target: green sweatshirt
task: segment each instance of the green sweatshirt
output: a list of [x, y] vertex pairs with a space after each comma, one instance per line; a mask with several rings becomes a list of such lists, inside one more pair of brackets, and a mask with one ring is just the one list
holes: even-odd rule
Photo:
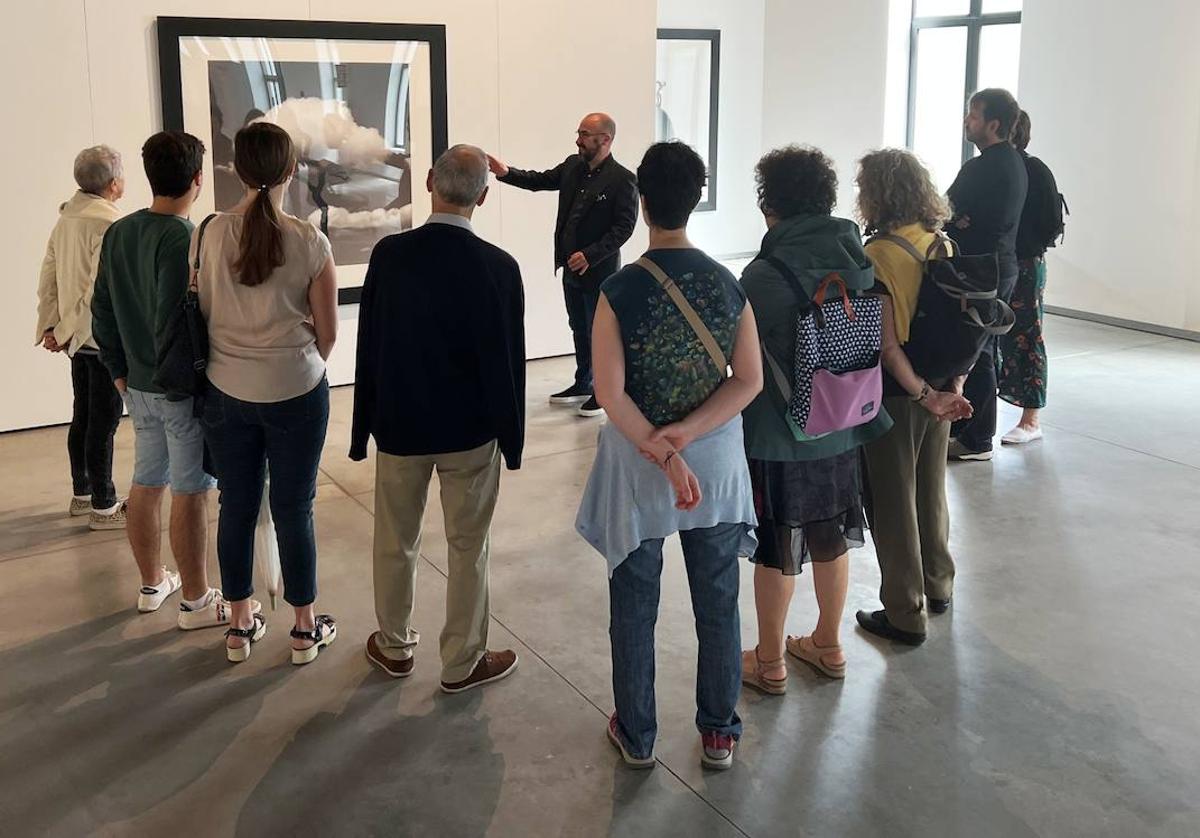
[[173, 314], [181, 304], [188, 285], [189, 275], [188, 255], [192, 224], [186, 219], [142, 209], [113, 223], [103, 238], [92, 306], [92, 330], [102, 361], [114, 379], [126, 378], [129, 388], [152, 393], [163, 392], [154, 383], [159, 347], [166, 338], [165, 331]]
[[[822, 275], [839, 270], [852, 290], [867, 290], [874, 285], [873, 267], [864, 251], [858, 226], [848, 220], [829, 216], [803, 215], [779, 221], [765, 234], [760, 253], [779, 258], [797, 275], [811, 299]], [[785, 420], [786, 404], [764, 360], [764, 387], [743, 413], [745, 443], [748, 456], [760, 460], [792, 462], [822, 459], [845, 452], [883, 435], [893, 424], [883, 409], [872, 422], [810, 441], [796, 441]], [[758, 259], [744, 269], [741, 282], [755, 315], [761, 341], [785, 370], [790, 370], [795, 354], [796, 320], [801, 304], [788, 282], [768, 263]]]

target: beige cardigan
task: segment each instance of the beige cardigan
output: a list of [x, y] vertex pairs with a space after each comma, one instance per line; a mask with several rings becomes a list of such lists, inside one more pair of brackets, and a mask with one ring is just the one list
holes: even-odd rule
[[90, 306], [92, 299], [103, 237], [107, 229], [121, 215], [116, 205], [103, 197], [79, 191], [60, 208], [60, 216], [51, 234], [41, 269], [38, 290], [38, 318], [35, 343], [40, 344], [46, 331], [52, 329], [56, 340], [72, 356], [82, 347], [96, 348], [92, 335]]

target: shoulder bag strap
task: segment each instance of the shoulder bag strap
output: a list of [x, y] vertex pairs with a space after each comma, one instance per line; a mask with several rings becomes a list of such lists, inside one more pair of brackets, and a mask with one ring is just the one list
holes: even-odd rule
[[727, 375], [728, 365], [725, 355], [707, 327], [676, 284], [659, 266], [646, 256], [642, 256], [634, 264], [651, 274], [681, 312], [699, 339], [723, 377]]
[[207, 216], [201, 223], [198, 231], [196, 248], [193, 260], [191, 273], [188, 290], [194, 292], [198, 290], [198, 276], [200, 265], [200, 255], [204, 236], [206, 228], [211, 221], [216, 217], [216, 212]]

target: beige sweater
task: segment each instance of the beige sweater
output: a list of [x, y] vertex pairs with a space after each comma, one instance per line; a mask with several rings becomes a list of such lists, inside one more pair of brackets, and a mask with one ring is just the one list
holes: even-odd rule
[[60, 208], [60, 216], [51, 234], [41, 269], [38, 290], [38, 317], [35, 343], [41, 343], [45, 332], [52, 329], [57, 343], [66, 347], [69, 355], [73, 355], [82, 347], [96, 348], [92, 335], [90, 310], [103, 237], [107, 229], [121, 215], [116, 205], [107, 199], [80, 191]]

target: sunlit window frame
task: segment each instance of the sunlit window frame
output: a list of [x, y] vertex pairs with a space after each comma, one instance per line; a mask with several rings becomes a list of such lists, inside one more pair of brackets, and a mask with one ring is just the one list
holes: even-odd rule
[[[944, 16], [917, 16], [916, 9], [918, 0], [913, 0], [911, 18], [906, 137], [907, 146], [911, 149], [914, 143], [917, 79], [916, 74], [920, 31], [924, 29], [959, 27], [966, 27], [967, 31], [965, 86], [963, 97], [964, 107], [967, 100], [977, 89], [978, 79], [980, 46], [983, 28], [990, 25], [1021, 24], [1022, 11], [984, 14], [982, 10], [984, 0], [971, 0], [968, 14]], [[963, 143], [962, 162], [969, 160], [973, 154], [973, 146], [964, 138]]]

